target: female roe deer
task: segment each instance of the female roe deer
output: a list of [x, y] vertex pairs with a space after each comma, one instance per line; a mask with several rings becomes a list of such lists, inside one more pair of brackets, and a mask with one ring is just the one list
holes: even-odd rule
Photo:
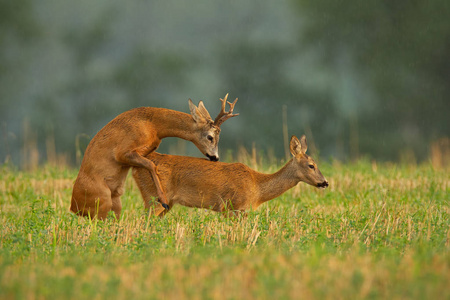
[[[145, 156], [157, 149], [163, 138], [170, 137], [178, 137], [193, 142], [202, 153], [212, 161], [218, 161], [218, 144], [221, 124], [226, 120], [237, 115], [232, 113], [237, 99], [232, 103], [227, 102], [228, 93], [222, 101], [221, 111], [213, 122], [202, 101], [196, 107], [189, 98], [190, 115], [185, 113], [163, 108], [143, 107], [132, 109], [119, 115], [100, 130], [90, 142], [85, 152], [77, 178], [74, 184], [70, 210], [80, 215], [104, 219], [109, 211], [113, 210], [118, 219], [122, 208], [120, 197], [123, 193], [123, 186], [130, 167], [141, 167], [143, 172], [147, 174], [163, 207], [169, 209], [168, 202], [155, 170], [155, 164]], [[226, 103], [230, 104], [230, 111], [225, 111]]]
[[[146, 156], [156, 164], [159, 177], [164, 188], [167, 192], [169, 203], [169, 210], [175, 204], [191, 207], [206, 208], [219, 212], [237, 213], [250, 209], [255, 209], [263, 203], [275, 198], [302, 181], [314, 186], [324, 188], [328, 186], [328, 182], [321, 173], [313, 159], [306, 154], [307, 146], [306, 137], [303, 135], [299, 142], [298, 137], [292, 136], [290, 143], [290, 151], [293, 157], [288, 163], [277, 172], [273, 174], [264, 174], [253, 170], [241, 163], [213, 163], [201, 158], [169, 155], [165, 155], [154, 152]], [[146, 170], [141, 168], [133, 168], [132, 173], [143, 197], [145, 207], [148, 209], [152, 208], [154, 213], [161, 216], [168, 212], [158, 203], [152, 205], [153, 197], [158, 196], [154, 183]]]

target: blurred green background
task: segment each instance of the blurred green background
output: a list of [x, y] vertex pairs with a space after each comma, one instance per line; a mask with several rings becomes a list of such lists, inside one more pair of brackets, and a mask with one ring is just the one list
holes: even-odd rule
[[[450, 1], [357, 1], [313, 0], [251, 1], [120, 1], [116, 0], [78, 1], [12, 1], [0, 0], [0, 162], [10, 161], [23, 167], [48, 161], [75, 164], [89, 141], [101, 127], [121, 112], [137, 106], [157, 106], [188, 112], [188, 97], [196, 103], [202, 99], [213, 117], [219, 112], [219, 98], [230, 92], [230, 99], [239, 98], [235, 111], [241, 114], [223, 124], [220, 145], [222, 154], [229, 148], [235, 153], [240, 146], [251, 147], [280, 158], [285, 157], [283, 125], [287, 126], [288, 136], [306, 134], [313, 154], [344, 161], [365, 157], [382, 161], [422, 161], [430, 159], [433, 143], [438, 143], [448, 150], [450, 93]], [[161, 144], [159, 151], [201, 156], [194, 146], [170, 139]]]

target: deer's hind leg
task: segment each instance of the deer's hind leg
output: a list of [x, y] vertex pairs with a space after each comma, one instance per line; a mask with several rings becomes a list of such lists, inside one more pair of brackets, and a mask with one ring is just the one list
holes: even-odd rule
[[75, 185], [73, 191], [70, 210], [75, 213], [81, 216], [89, 216], [91, 219], [96, 217], [102, 220], [106, 219], [108, 213], [112, 207], [112, 203], [111, 192], [108, 187], [104, 186], [100, 186], [93, 189], [87, 189], [80, 186]]
[[114, 213], [115, 213], [117, 221], [120, 217], [122, 208], [121, 198], [121, 195], [124, 193], [120, 191], [114, 191], [111, 198], [112, 200], [112, 206], [111, 208]]

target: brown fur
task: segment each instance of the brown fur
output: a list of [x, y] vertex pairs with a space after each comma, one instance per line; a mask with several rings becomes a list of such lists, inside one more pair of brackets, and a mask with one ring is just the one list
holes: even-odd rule
[[169, 203], [157, 175], [154, 163], [144, 157], [157, 149], [162, 139], [166, 137], [179, 137], [194, 143], [203, 154], [213, 159], [218, 159], [218, 144], [220, 129], [212, 120], [202, 102], [197, 107], [189, 100], [191, 115], [185, 113], [162, 108], [143, 107], [130, 110], [119, 115], [111, 121], [96, 134], [86, 149], [79, 173], [73, 188], [70, 210], [80, 215], [104, 219], [109, 211], [113, 210], [117, 218], [120, 216], [122, 206], [120, 198], [124, 191], [124, 183], [130, 167], [140, 167], [148, 175], [155, 187], [155, 193], [163, 204]]
[[[291, 139], [290, 147], [293, 158], [282, 168], [274, 174], [264, 174], [253, 170], [241, 163], [226, 163], [218, 162], [214, 163], [200, 158], [159, 154], [155, 152], [148, 154], [147, 158], [153, 161], [157, 167], [160, 180], [167, 193], [170, 209], [175, 204], [191, 207], [206, 208], [219, 212], [242, 211], [249, 209], [255, 209], [263, 203], [277, 197], [301, 181], [319, 187], [327, 187], [328, 183], [323, 176], [312, 158], [306, 155], [306, 139], [303, 135], [301, 143], [294, 135]], [[144, 204], [147, 209], [153, 208], [155, 213], [162, 216], [166, 213], [159, 205], [153, 206], [152, 201], [157, 195], [154, 183], [148, 173], [143, 168], [133, 168], [132, 174], [140, 190], [144, 200]], [[314, 165], [314, 169], [309, 167]]]

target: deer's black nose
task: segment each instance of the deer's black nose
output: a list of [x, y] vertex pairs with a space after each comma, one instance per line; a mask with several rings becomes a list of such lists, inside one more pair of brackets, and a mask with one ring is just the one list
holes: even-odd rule
[[328, 181], [324, 180], [326, 181], [324, 181], [321, 183], [317, 184], [317, 187], [323, 187], [324, 188], [329, 186]]
[[208, 154], [206, 154], [207, 158], [211, 161], [218, 161], [219, 159], [220, 158], [216, 156], [212, 156]]

